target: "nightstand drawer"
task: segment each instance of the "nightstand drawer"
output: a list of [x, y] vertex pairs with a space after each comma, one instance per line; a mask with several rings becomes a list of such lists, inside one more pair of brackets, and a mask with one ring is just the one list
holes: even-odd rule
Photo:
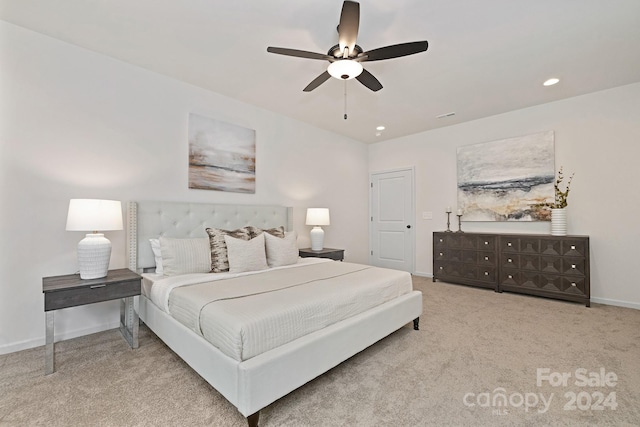
[[89, 285], [84, 287], [78, 287], [45, 293], [45, 311], [55, 310], [70, 307], [129, 297], [139, 295], [141, 290], [141, 280], [137, 280], [115, 283]]
[[303, 249], [299, 249], [299, 256], [304, 258], [311, 257], [326, 258], [338, 261], [343, 261], [344, 257], [344, 249], [325, 248], [320, 250], [313, 250], [309, 248], [305, 248]]

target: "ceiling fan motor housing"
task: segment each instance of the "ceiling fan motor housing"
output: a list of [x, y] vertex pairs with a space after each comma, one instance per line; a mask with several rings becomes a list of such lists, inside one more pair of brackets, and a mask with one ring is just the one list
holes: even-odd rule
[[[335, 57], [337, 59], [342, 59], [343, 57], [343, 52], [342, 52], [339, 44], [332, 46], [328, 51], [328, 55], [331, 56]], [[353, 59], [363, 52], [363, 50], [360, 46], [356, 44], [354, 47], [353, 52], [350, 52], [349, 58]]]

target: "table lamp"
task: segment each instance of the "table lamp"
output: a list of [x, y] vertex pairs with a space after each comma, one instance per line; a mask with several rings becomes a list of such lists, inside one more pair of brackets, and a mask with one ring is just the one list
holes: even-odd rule
[[323, 225], [330, 225], [330, 216], [328, 208], [307, 208], [306, 225], [311, 225], [315, 227], [310, 231], [311, 249], [315, 251], [318, 251], [323, 249], [324, 232], [321, 227]]
[[70, 199], [66, 228], [67, 231], [93, 231], [78, 243], [77, 251], [80, 279], [95, 279], [107, 276], [111, 252], [111, 243], [100, 231], [123, 230], [121, 201], [89, 199]]

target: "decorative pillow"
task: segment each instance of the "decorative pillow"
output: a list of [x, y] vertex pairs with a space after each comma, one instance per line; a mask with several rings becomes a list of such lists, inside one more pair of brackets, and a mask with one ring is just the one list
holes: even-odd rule
[[255, 238], [250, 240], [239, 239], [226, 235], [224, 237], [227, 247], [229, 267], [229, 273], [237, 273], [263, 270], [268, 268], [265, 251], [265, 237], [266, 233], [262, 233]]
[[193, 238], [181, 239], [160, 237], [159, 240], [161, 250], [164, 275], [169, 276], [192, 273], [206, 273], [210, 271], [210, 260], [209, 239], [205, 238]]
[[282, 238], [275, 237], [269, 233], [263, 233], [265, 237], [266, 254], [268, 266], [271, 267], [283, 266], [297, 263], [298, 261], [299, 253], [297, 243], [297, 233], [293, 231], [291, 232], [286, 232], [284, 237]]
[[149, 239], [154, 256], [156, 268], [155, 270], [156, 274], [164, 274], [163, 272], [163, 268], [162, 257], [159, 239]]
[[245, 228], [249, 230], [251, 240], [264, 232], [276, 237], [283, 238], [285, 237], [285, 233], [283, 225], [279, 227], [268, 229], [261, 229], [257, 227], [253, 226], [246, 226]]
[[229, 266], [227, 252], [227, 247], [224, 236], [229, 236], [247, 241], [251, 239], [249, 228], [245, 227], [231, 231], [214, 228], [206, 228], [206, 231], [209, 236], [210, 252], [210, 272], [216, 273], [229, 271]]

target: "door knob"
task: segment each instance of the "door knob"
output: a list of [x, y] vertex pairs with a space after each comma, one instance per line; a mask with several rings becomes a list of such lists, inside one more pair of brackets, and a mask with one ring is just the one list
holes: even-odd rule
[[411, 228], [411, 225], [407, 225], [406, 228], [409, 229]]

